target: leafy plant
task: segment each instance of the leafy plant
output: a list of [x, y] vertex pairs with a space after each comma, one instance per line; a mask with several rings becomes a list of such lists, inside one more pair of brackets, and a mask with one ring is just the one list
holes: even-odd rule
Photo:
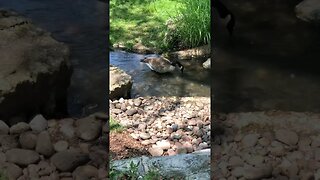
[[113, 132], [122, 132], [124, 129], [125, 128], [110, 116], [109, 123], [110, 131]]

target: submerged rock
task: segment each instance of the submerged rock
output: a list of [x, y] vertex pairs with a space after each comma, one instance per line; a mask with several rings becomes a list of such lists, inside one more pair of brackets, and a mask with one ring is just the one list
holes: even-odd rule
[[66, 113], [67, 91], [71, 75], [69, 57], [69, 50], [67, 46], [62, 43], [58, 42], [50, 36], [50, 34], [32, 24], [29, 19], [20, 16], [15, 13], [3, 10], [0, 10], [0, 54], [1, 58], [0, 65], [0, 118], [6, 121], [17, 114], [17, 112], [27, 114], [31, 116], [41, 113], [45, 116], [54, 116], [57, 112]]

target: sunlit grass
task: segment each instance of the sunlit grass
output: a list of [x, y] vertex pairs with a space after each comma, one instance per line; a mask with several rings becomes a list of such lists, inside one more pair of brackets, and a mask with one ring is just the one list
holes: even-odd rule
[[115, 120], [111, 117], [110, 116], [109, 123], [110, 131], [113, 132], [122, 132], [125, 128]]

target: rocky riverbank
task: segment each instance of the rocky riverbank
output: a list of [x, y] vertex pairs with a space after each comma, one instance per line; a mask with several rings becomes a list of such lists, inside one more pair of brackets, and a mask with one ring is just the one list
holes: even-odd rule
[[305, 113], [285, 112], [270, 111], [272, 112], [235, 113], [214, 117], [214, 130], [213, 128], [214, 137], [212, 146], [213, 156], [211, 157], [212, 167], [212, 172], [214, 179], [278, 179], [289, 180], [300, 179], [304, 180], [315, 179], [320, 179], [320, 135], [319, 137], [320, 127], [318, 125], [320, 121], [320, 114]]
[[11, 180], [39, 179], [44, 180], [57, 180], [88, 179], [92, 178], [99, 179], [107, 179], [107, 169], [106, 165], [108, 158], [106, 147], [108, 141], [107, 132], [107, 127], [106, 123], [109, 118], [103, 113], [96, 113], [86, 117], [79, 119], [68, 118], [59, 120], [55, 119], [46, 120], [41, 114], [36, 116], [28, 123], [24, 122], [20, 122], [10, 127], [3, 121], [0, 121], [0, 168], [5, 175]]
[[140, 97], [135, 99], [122, 99], [111, 101], [110, 99], [110, 116], [126, 128], [132, 138], [144, 145], [152, 156], [162, 156], [189, 153], [203, 149], [210, 148], [210, 97]]

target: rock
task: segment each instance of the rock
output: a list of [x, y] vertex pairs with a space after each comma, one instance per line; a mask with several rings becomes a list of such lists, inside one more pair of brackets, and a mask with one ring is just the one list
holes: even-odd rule
[[283, 144], [292, 145], [296, 145], [299, 139], [297, 133], [294, 132], [294, 131], [283, 129], [275, 131], [275, 138], [279, 141], [285, 143]]
[[19, 142], [22, 148], [27, 149], [34, 149], [36, 145], [37, 141], [37, 135], [36, 135], [33, 133], [29, 131], [27, 132], [25, 132], [21, 134], [19, 138]]
[[244, 178], [249, 179], [259, 179], [268, 178], [272, 177], [272, 171], [273, 169], [271, 165], [264, 165], [260, 167], [255, 167], [249, 166], [244, 168], [244, 172], [243, 174]]
[[81, 166], [76, 168], [73, 172], [72, 174], [73, 178], [79, 180], [83, 179], [84, 180], [94, 178], [98, 178], [98, 172], [97, 168], [93, 167], [95, 166], [88, 165], [84, 165], [86, 166]]
[[59, 129], [63, 136], [67, 138], [68, 139], [70, 139], [74, 137], [75, 133], [75, 131], [73, 126], [74, 120], [70, 118], [66, 118], [68, 119], [64, 119], [60, 120], [60, 129]]
[[232, 170], [231, 174], [233, 174], [231, 175], [238, 178], [243, 176], [244, 172], [244, 168], [242, 167], [236, 167]]
[[254, 166], [259, 166], [263, 165], [264, 161], [264, 157], [259, 155], [251, 155], [250, 158], [246, 159], [247, 163]]
[[67, 141], [61, 140], [57, 142], [54, 144], [54, 150], [58, 152], [67, 150], [67, 149], [69, 145]]
[[99, 137], [100, 133], [101, 135], [102, 126], [101, 122], [90, 117], [85, 117], [87, 118], [83, 118], [76, 121], [76, 132], [78, 137], [84, 140], [89, 141], [93, 140]]
[[47, 157], [51, 156], [54, 152], [54, 150], [53, 145], [52, 145], [50, 136], [48, 132], [49, 131], [44, 131], [42, 132], [38, 135], [36, 147], [36, 151], [41, 154]]
[[36, 163], [40, 160], [40, 157], [38, 153], [34, 151], [30, 150], [20, 149], [15, 148], [8, 150], [6, 153], [6, 158], [8, 162], [10, 162], [14, 163], [18, 165], [25, 166]]
[[134, 99], [134, 102], [133, 102], [135, 106], [140, 106], [142, 102], [142, 100], [140, 99]]
[[8, 135], [0, 135], [0, 144], [1, 144], [0, 148], [2, 148], [2, 150], [6, 150], [18, 147], [19, 145], [17, 137], [19, 136], [16, 135], [14, 136], [10, 135], [12, 136]]
[[[22, 169], [18, 166], [13, 163], [4, 163], [2, 167], [1, 168], [2, 172], [0, 173], [5, 173], [8, 179], [13, 180], [18, 179], [22, 174]], [[1, 176], [0, 175], [1, 179], [3, 178], [2, 174]]]
[[153, 148], [149, 148], [148, 152], [153, 156], [161, 156], [163, 154], [163, 150], [161, 148], [155, 147]]
[[265, 147], [270, 145], [271, 142], [270, 141], [268, 138], [263, 137], [259, 139], [258, 142], [260, 145]]
[[3, 121], [0, 120], [0, 135], [3, 134], [8, 134], [9, 133], [9, 129], [10, 129], [8, 125]]
[[1, 169], [1, 165], [5, 163], [3, 162], [6, 162], [6, 155], [2, 152], [0, 152], [0, 167]]
[[166, 150], [170, 148], [170, 146], [171, 146], [169, 141], [167, 140], [163, 140], [159, 141], [156, 143], [157, 147], [163, 149], [161, 150]]
[[137, 113], [138, 112], [137, 109], [131, 108], [133, 109], [128, 109], [126, 112], [127, 115], [130, 116], [131, 116]]
[[32, 130], [39, 133], [40, 132], [46, 130], [48, 126], [48, 123], [46, 119], [40, 114], [37, 115], [31, 120], [29, 124]]
[[242, 139], [242, 146], [245, 147], [251, 147], [255, 146], [258, 140], [259, 136], [260, 135], [254, 134], [247, 134], [249, 135], [245, 135]]
[[301, 19], [308, 22], [319, 22], [320, 20], [320, 4], [318, 0], [304, 0], [295, 7], [296, 16]]
[[82, 153], [69, 150], [66, 151], [58, 152], [51, 157], [51, 161], [57, 168], [59, 170], [63, 172], [69, 171], [67, 172], [69, 172], [73, 170], [77, 167], [86, 164], [90, 160], [88, 155]]
[[30, 128], [29, 124], [28, 124], [24, 122], [20, 122], [16, 124], [12, 126], [11, 126], [10, 130], [10, 134], [20, 134], [24, 132], [29, 130]]
[[[229, 166], [234, 167], [239, 166], [243, 166], [244, 165], [244, 161], [240, 158], [242, 157], [236, 156], [232, 156], [231, 158], [230, 156], [229, 162]], [[235, 176], [238, 177], [240, 176]]]
[[114, 66], [110, 65], [109, 72], [109, 99], [114, 100], [114, 99], [118, 99], [122, 97], [125, 98], [129, 98], [132, 86], [132, 80], [131, 76], [130, 76], [122, 70]]
[[[16, 115], [17, 113], [26, 114], [31, 112], [38, 113], [42, 111], [44, 116], [52, 116], [58, 113], [65, 113], [67, 110], [66, 104], [67, 96], [67, 91], [71, 75], [69, 56], [69, 50], [67, 46], [55, 40], [46, 32], [38, 27], [35, 27], [31, 21], [17, 14], [10, 14], [6, 16], [0, 15], [1, 28], [0, 35], [0, 51], [1, 57], [0, 68], [0, 100], [0, 109], [1, 119], [8, 119]], [[2, 11], [1, 14], [6, 13], [6, 11]], [[27, 22], [20, 25], [21, 22]]]
[[211, 58], [208, 58], [203, 64], [203, 68], [208, 69], [212, 68], [211, 67]]
[[99, 168], [98, 171], [98, 179], [108, 178], [107, 177], [108, 175], [108, 171], [107, 170], [103, 168]]
[[39, 175], [38, 172], [40, 168], [36, 165], [34, 164], [30, 164], [30, 166], [29, 164], [27, 168], [28, 170], [28, 174], [30, 179], [39, 179]]
[[144, 140], [152, 138], [151, 137], [149, 133], [148, 133], [140, 133], [139, 137]]

